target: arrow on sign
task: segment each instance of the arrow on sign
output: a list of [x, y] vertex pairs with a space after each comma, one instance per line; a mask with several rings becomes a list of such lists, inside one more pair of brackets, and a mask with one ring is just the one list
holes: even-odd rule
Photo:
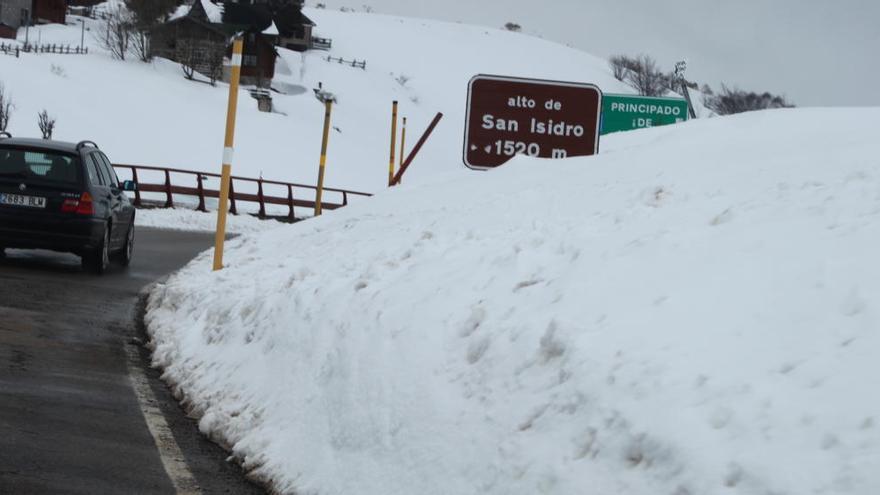
[[473, 151], [477, 149], [477, 146], [472, 144], [470, 148], [471, 151]]
[[491, 145], [487, 146], [484, 149], [486, 153], [491, 153], [491, 149], [492, 149]]

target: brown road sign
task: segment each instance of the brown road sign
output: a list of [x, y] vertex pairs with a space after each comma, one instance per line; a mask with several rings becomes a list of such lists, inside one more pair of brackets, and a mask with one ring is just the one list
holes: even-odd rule
[[485, 75], [478, 75], [470, 80], [465, 128], [464, 165], [474, 169], [489, 169], [502, 165], [515, 155], [522, 154], [544, 158], [560, 158], [591, 155], [598, 153], [602, 93], [596, 85]]

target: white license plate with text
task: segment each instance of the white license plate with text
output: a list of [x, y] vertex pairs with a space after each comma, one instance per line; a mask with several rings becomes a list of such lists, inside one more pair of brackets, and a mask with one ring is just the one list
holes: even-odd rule
[[46, 197], [41, 197], [20, 195], [16, 194], [0, 193], [0, 204], [4, 205], [19, 206], [37, 208], [46, 208]]

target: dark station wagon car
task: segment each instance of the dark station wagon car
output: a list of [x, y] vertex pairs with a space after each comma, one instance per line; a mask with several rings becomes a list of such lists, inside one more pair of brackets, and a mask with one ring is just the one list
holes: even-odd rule
[[93, 142], [83, 141], [77, 144], [37, 139], [14, 139], [7, 133], [0, 133], [0, 257], [4, 256], [6, 248], [27, 249], [46, 249], [73, 253], [82, 257], [83, 268], [102, 274], [112, 258], [117, 258], [124, 267], [130, 263], [133, 251], [135, 209], [124, 192], [134, 190], [136, 186], [131, 180], [120, 183], [110, 162]]

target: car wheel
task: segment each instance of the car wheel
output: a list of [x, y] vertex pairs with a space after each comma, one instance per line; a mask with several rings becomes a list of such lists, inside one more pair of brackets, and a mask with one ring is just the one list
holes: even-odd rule
[[129, 227], [126, 237], [126, 241], [119, 255], [119, 261], [122, 266], [128, 266], [131, 262], [133, 254], [134, 246], [135, 232], [135, 228], [133, 224]]
[[97, 274], [103, 274], [109, 264], [109, 240], [110, 236], [109, 225], [105, 226], [103, 237], [96, 248], [92, 251], [84, 254], [82, 257], [82, 263], [84, 268]]

